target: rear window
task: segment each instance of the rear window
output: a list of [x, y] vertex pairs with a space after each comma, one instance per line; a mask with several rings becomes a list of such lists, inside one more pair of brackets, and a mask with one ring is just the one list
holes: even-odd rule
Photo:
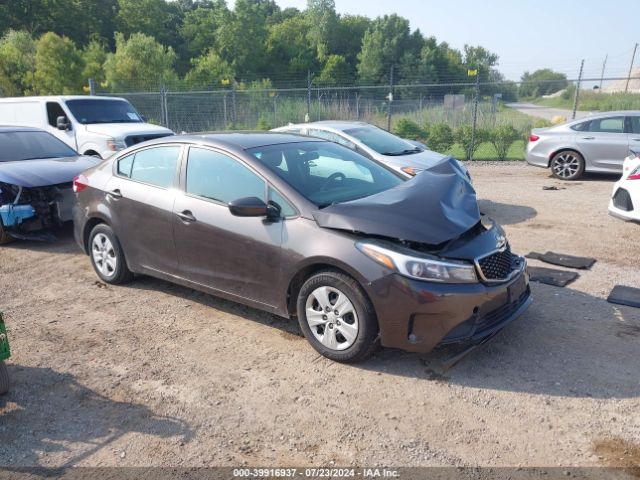
[[60, 140], [47, 132], [35, 131], [19, 131], [17, 132], [0, 132], [0, 162], [19, 161], [37, 159], [67, 157], [78, 156], [76, 152]]

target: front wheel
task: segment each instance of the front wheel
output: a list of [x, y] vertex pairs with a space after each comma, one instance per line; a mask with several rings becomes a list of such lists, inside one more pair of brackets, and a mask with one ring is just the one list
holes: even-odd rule
[[550, 165], [552, 173], [556, 178], [563, 180], [575, 180], [581, 177], [584, 172], [585, 166], [584, 158], [579, 153], [569, 150], [556, 153], [551, 160]]
[[133, 276], [127, 266], [124, 254], [117, 237], [111, 228], [105, 224], [99, 224], [93, 228], [90, 234], [89, 241], [90, 258], [93, 267], [98, 276], [105, 282], [111, 284], [121, 284], [130, 280]]
[[322, 271], [310, 277], [303, 285], [298, 295], [297, 304], [298, 319], [302, 331], [309, 342], [321, 355], [338, 362], [351, 363], [362, 361], [374, 353], [377, 346], [378, 328], [375, 312], [371, 303], [357, 282], [352, 278], [342, 273], [334, 271]]

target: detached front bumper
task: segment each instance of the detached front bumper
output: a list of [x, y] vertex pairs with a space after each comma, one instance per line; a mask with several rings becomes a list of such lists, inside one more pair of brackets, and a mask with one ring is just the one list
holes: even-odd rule
[[426, 353], [439, 344], [453, 343], [469, 341], [479, 341], [501, 329], [522, 314], [531, 303], [531, 294], [524, 260], [519, 272], [507, 282], [498, 285], [476, 284], [440, 284], [414, 280], [395, 274], [379, 280], [370, 285], [370, 294], [378, 316], [382, 346], [396, 348], [408, 351]]

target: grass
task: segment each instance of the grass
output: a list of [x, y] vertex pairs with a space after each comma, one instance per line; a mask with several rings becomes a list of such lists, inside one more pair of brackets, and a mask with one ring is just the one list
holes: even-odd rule
[[[605, 111], [628, 110], [640, 110], [640, 94], [636, 93], [603, 93], [581, 90], [579, 98], [578, 110], [587, 111]], [[556, 108], [573, 109], [573, 91], [567, 91], [567, 93], [554, 98], [542, 98], [534, 100], [535, 104]]]
[[[485, 142], [480, 145], [474, 156], [474, 161], [497, 161], [497, 156], [495, 148], [491, 143]], [[525, 156], [525, 144], [524, 140], [517, 140], [509, 149], [506, 161], [516, 160], [517, 161], [523, 161]], [[466, 160], [464, 151], [460, 145], [456, 144], [444, 153], [450, 155], [459, 160]]]

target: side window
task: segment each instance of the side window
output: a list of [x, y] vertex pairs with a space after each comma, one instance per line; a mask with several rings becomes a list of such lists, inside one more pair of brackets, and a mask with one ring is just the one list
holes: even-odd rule
[[117, 166], [117, 174], [129, 178], [131, 177], [131, 172], [133, 164], [134, 157], [133, 153], [119, 160]]
[[630, 126], [629, 131], [631, 133], [636, 134], [640, 134], [640, 116], [628, 116], [627, 119]]
[[186, 192], [190, 194], [227, 204], [234, 200], [245, 197], [256, 197], [264, 200], [266, 183], [256, 174], [237, 160], [221, 153], [206, 149], [190, 147], [186, 172]]
[[48, 121], [49, 125], [53, 127], [57, 127], [57, 118], [60, 116], [67, 116], [67, 115], [62, 108], [59, 103], [55, 102], [47, 102], [46, 105]]
[[168, 188], [173, 184], [181, 148], [180, 146], [160, 146], [146, 149], [135, 153], [122, 159], [118, 162], [118, 173], [133, 180], [149, 184], [163, 188]]
[[624, 119], [623, 115], [618, 117], [611, 117], [591, 120], [589, 127], [589, 132], [606, 133], [624, 133]]
[[269, 188], [269, 202], [273, 202], [273, 203], [277, 204], [281, 211], [282, 217], [287, 217], [295, 215], [296, 211], [290, 204], [286, 199], [275, 190], [273, 188]]
[[574, 125], [570, 127], [572, 129], [576, 131], [588, 131], [589, 127], [590, 121], [585, 121], [587, 122], [582, 122]]

